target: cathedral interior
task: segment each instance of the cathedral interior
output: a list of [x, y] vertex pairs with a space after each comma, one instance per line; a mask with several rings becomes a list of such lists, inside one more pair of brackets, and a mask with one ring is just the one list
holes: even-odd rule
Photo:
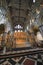
[[30, 65], [43, 65], [43, 0], [0, 0], [0, 65], [27, 65], [25, 64]]

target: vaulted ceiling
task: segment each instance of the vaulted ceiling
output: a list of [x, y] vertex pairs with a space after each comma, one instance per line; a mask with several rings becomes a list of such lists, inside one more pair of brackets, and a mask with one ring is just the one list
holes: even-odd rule
[[[3, 6], [7, 8], [8, 8], [8, 9], [10, 13], [11, 23], [13, 28], [15, 27], [13, 26], [20, 24], [22, 26], [23, 26], [24, 29], [26, 25], [29, 24], [30, 18], [30, 14], [31, 12], [34, 13], [35, 9], [36, 8], [37, 8], [41, 7], [43, 10], [43, 0], [36, 0], [35, 4], [34, 2], [33, 4], [33, 0], [0, 0], [0, 2], [3, 1], [1, 4], [1, 6], [3, 2]], [[33, 11], [34, 12], [32, 12], [32, 11]]]

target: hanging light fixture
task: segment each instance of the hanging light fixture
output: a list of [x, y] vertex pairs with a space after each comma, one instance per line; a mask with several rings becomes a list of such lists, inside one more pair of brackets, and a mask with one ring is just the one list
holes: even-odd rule
[[40, 12], [40, 10], [36, 9], [36, 13], [39, 14]]
[[35, 3], [35, 0], [33, 0], [33, 3]]

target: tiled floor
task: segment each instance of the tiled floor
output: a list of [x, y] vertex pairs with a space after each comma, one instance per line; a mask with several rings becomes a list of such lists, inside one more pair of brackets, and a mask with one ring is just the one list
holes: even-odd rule
[[[39, 65], [43, 65], [43, 54], [38, 54], [34, 55], [30, 55], [22, 57], [12, 58], [11, 58], [0, 60], [0, 65]], [[36, 64], [35, 63], [36, 61]]]

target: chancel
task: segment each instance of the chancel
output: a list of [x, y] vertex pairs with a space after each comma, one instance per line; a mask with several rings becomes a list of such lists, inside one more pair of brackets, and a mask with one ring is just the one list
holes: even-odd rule
[[43, 0], [0, 0], [0, 65], [43, 65]]

